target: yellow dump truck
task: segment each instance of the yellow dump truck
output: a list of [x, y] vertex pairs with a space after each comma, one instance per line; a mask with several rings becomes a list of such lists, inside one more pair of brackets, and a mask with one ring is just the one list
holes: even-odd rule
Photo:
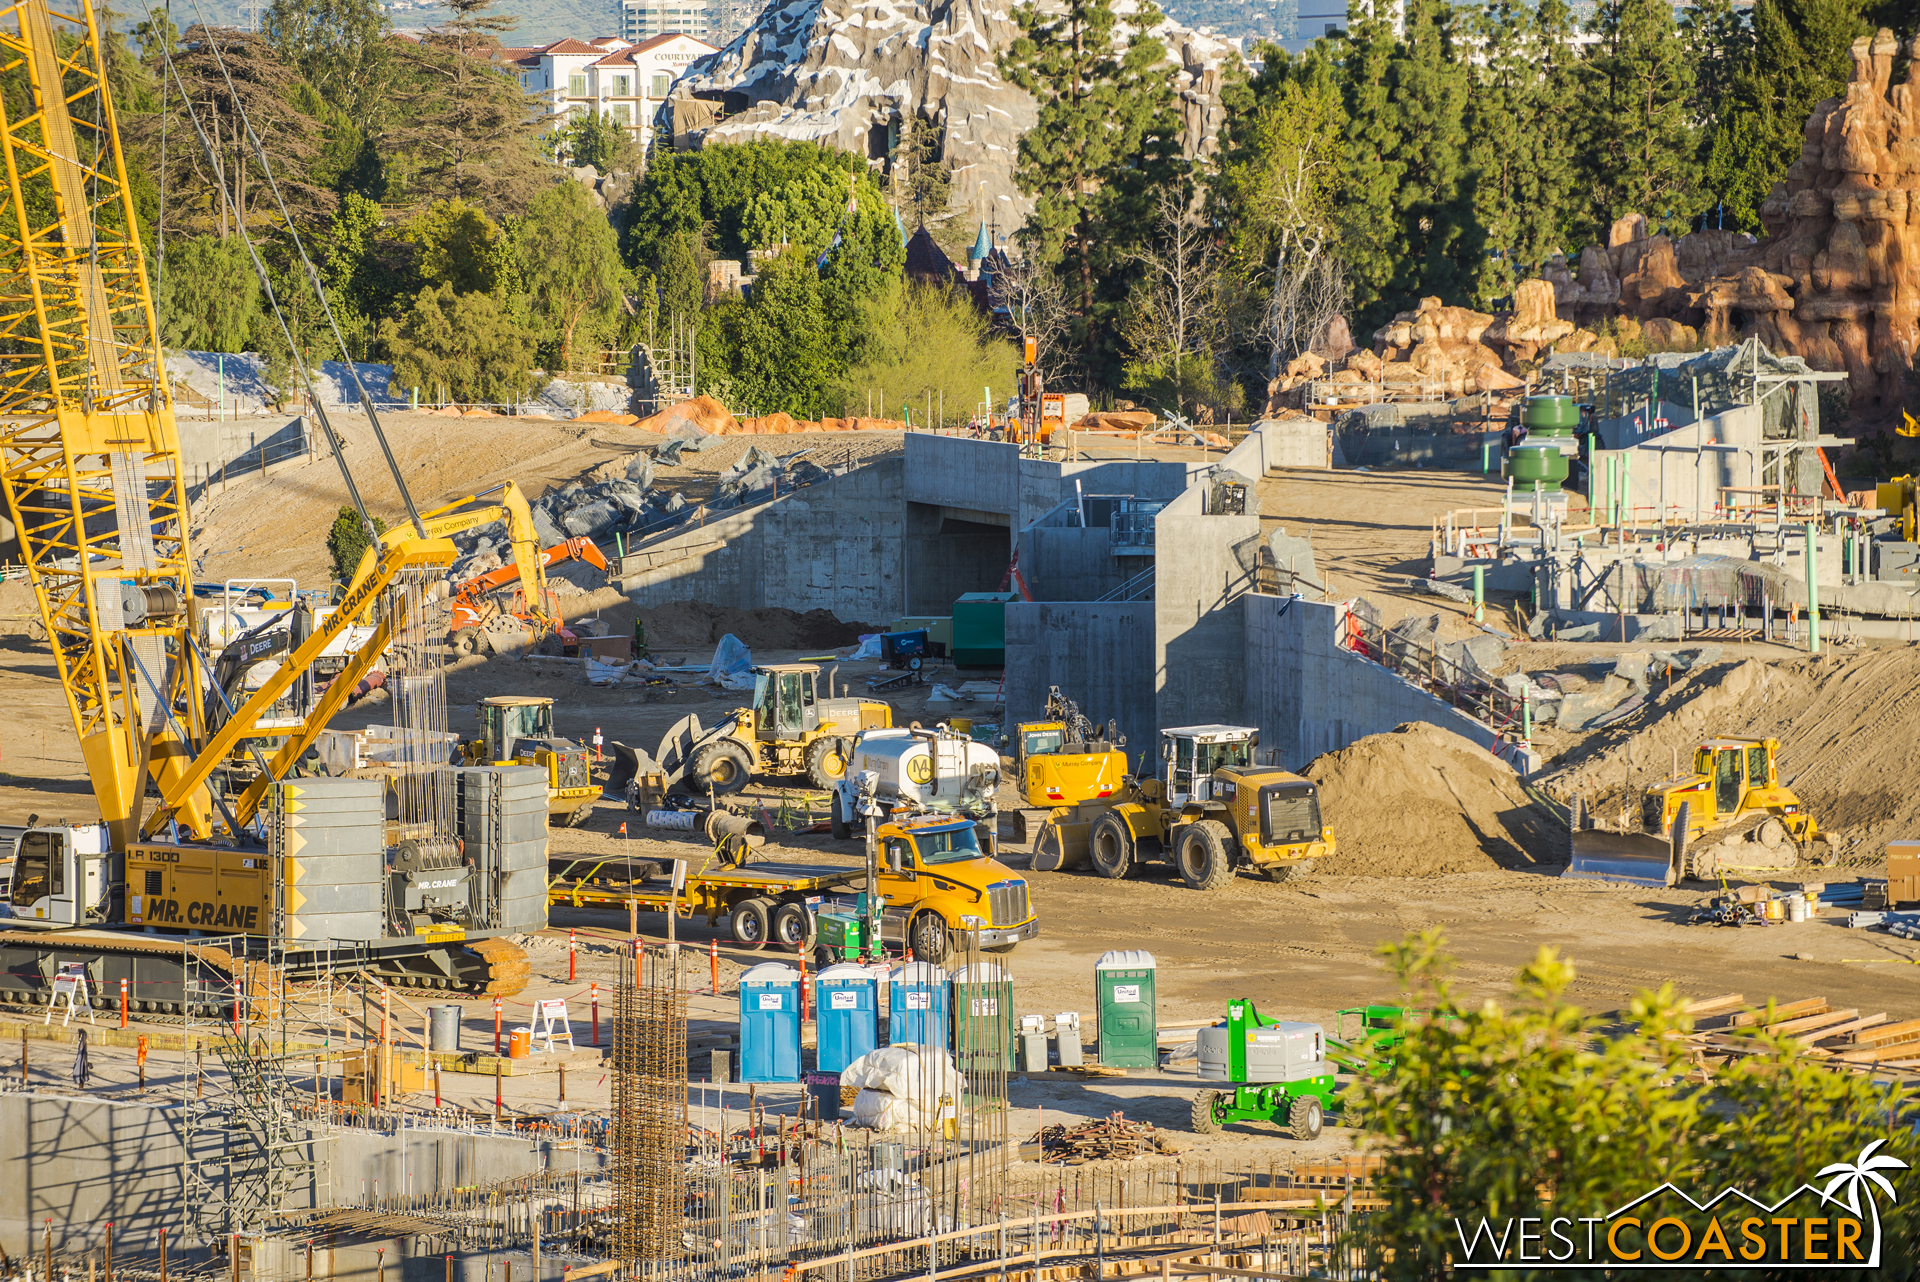
[[1041, 872], [1090, 865], [1103, 876], [1118, 879], [1136, 875], [1157, 859], [1171, 862], [1188, 886], [1203, 890], [1224, 886], [1241, 866], [1279, 883], [1307, 874], [1314, 860], [1335, 853], [1334, 831], [1323, 824], [1315, 784], [1279, 767], [1252, 764], [1259, 733], [1250, 727], [1203, 725], [1161, 731], [1161, 776], [1139, 780], [1130, 777], [1115, 797], [1064, 808], [1049, 818], [1036, 843], [1033, 867]]

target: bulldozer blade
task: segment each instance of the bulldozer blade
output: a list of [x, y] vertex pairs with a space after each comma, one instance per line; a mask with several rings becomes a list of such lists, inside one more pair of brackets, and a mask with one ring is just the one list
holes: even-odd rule
[[1091, 824], [1086, 822], [1067, 822], [1050, 818], [1043, 823], [1036, 838], [1030, 866], [1033, 870], [1045, 872], [1062, 871], [1085, 866], [1088, 855], [1088, 840]]
[[1570, 860], [1561, 877], [1568, 879], [1608, 881], [1664, 889], [1676, 885], [1682, 876], [1687, 828], [1687, 814], [1683, 807], [1671, 835], [1608, 831], [1585, 827], [1584, 807], [1577, 798], [1570, 808]]

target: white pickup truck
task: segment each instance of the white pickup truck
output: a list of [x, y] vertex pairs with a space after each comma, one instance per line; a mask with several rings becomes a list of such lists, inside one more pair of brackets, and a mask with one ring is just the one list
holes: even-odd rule
[[854, 794], [860, 774], [871, 771], [877, 778], [874, 794], [886, 811], [904, 808], [913, 813], [947, 813], [988, 821], [990, 833], [997, 814], [996, 796], [1001, 768], [998, 750], [942, 725], [929, 730], [918, 726], [864, 730], [853, 742], [845, 775], [835, 784], [830, 805], [830, 829], [836, 838], [855, 836], [854, 825], [859, 812]]

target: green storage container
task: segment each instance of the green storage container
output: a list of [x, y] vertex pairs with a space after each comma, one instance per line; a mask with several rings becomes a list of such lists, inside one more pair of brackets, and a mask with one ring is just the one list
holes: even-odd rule
[[1530, 435], [1564, 436], [1573, 434], [1579, 423], [1579, 407], [1573, 397], [1565, 395], [1537, 395], [1526, 398], [1523, 404], [1521, 420]]
[[1110, 950], [1096, 961], [1095, 974], [1100, 1065], [1107, 1067], [1150, 1068], [1158, 1067], [1157, 1012], [1155, 984], [1156, 962], [1152, 954], [1139, 950]]
[[1016, 1062], [1017, 1040], [1013, 984], [1005, 969], [993, 962], [978, 962], [955, 971], [950, 978], [953, 1045], [957, 1068], [964, 1073], [1012, 1071]]
[[965, 667], [1005, 667], [1005, 605], [1020, 598], [1015, 592], [965, 593], [955, 601], [952, 611], [952, 642], [950, 653], [955, 665]]

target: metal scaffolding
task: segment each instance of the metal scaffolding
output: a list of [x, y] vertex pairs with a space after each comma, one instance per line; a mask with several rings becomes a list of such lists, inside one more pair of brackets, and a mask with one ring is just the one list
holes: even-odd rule
[[613, 1059], [614, 1090], [609, 1142], [614, 1200], [612, 1254], [631, 1277], [645, 1261], [650, 1272], [672, 1272], [682, 1251], [687, 1139], [686, 995], [679, 985], [677, 944], [651, 950], [635, 942], [631, 951], [623, 953], [615, 1003]]

